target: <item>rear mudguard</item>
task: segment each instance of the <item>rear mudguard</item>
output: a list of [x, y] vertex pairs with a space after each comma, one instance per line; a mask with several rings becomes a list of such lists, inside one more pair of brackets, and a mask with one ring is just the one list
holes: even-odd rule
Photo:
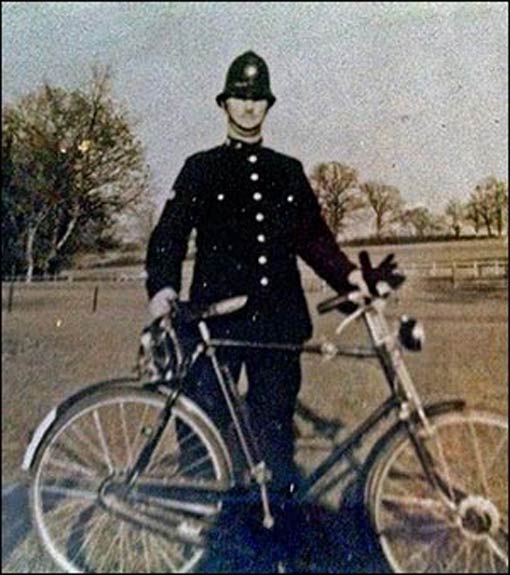
[[[38, 451], [55, 423], [59, 421], [62, 416], [78, 402], [86, 397], [98, 392], [118, 387], [125, 387], [130, 386], [134, 388], [154, 392], [166, 396], [170, 391], [169, 385], [159, 382], [141, 383], [139, 379], [126, 377], [102, 382], [84, 388], [71, 396], [49, 412], [34, 431], [28, 445], [23, 458], [22, 467], [25, 472], [30, 472], [35, 461]], [[197, 414], [200, 418], [205, 420], [210, 424], [209, 426], [224, 453], [230, 472], [232, 472], [232, 464], [223, 439], [217, 429], [212, 423], [207, 415], [202, 409], [183, 394], [181, 394], [179, 400], [185, 404], [186, 409]]]
[[30, 471], [32, 465], [34, 461], [38, 448], [56, 420], [60, 418], [63, 414], [79, 401], [85, 397], [94, 393], [99, 390], [127, 385], [140, 386], [140, 380], [137, 378], [119, 378], [117, 379], [109, 380], [86, 387], [66, 399], [60, 404], [51, 410], [38, 425], [31, 435], [29, 443], [25, 451], [21, 468], [25, 471]]

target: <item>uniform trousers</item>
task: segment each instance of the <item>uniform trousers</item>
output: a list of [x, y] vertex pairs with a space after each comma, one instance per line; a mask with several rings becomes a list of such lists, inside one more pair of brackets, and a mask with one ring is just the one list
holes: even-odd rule
[[[300, 351], [265, 350], [246, 348], [221, 348], [216, 351], [219, 363], [228, 369], [234, 381], [238, 383], [243, 365], [245, 366], [248, 382], [248, 390], [245, 398], [248, 416], [259, 449], [259, 453], [273, 475], [269, 487], [277, 490], [287, 487], [291, 482], [296, 480], [296, 469], [294, 461], [294, 448], [293, 417], [301, 382]], [[185, 390], [186, 395], [202, 407], [218, 427], [230, 450], [239, 455], [239, 448], [232, 445], [234, 436], [231, 417], [210, 359], [204, 357], [192, 368]]]

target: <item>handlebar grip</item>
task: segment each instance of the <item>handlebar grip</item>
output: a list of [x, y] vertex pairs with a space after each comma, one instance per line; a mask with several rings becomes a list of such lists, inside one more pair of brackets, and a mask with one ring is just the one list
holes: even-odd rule
[[337, 295], [332, 297], [325, 300], [317, 305], [317, 310], [319, 314], [323, 314], [333, 310], [337, 308], [342, 304], [350, 301], [346, 295]]

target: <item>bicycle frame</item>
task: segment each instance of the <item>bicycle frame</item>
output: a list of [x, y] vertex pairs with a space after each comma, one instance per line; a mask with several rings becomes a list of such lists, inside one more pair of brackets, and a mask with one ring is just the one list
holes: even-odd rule
[[[292, 496], [299, 501], [303, 500], [316, 483], [373, 429], [393, 412], [398, 411], [398, 419], [406, 425], [417, 454], [428, 479], [433, 487], [442, 491], [445, 499], [452, 504], [447, 488], [433, 469], [433, 463], [417, 432], [418, 423], [422, 425], [427, 435], [433, 434], [425, 410], [403, 360], [402, 347], [397, 338], [391, 331], [383, 313], [384, 302], [378, 299], [361, 306], [357, 311], [344, 319], [337, 329], [338, 336], [352, 322], [362, 316], [372, 342], [372, 347], [338, 346], [330, 342], [298, 344], [268, 343], [212, 338], [204, 320], [199, 322], [201, 341], [183, 365], [173, 384], [165, 406], [153, 431], [126, 481], [129, 489], [147, 466], [167, 423], [170, 419], [172, 408], [180, 393], [184, 392], [183, 380], [186, 373], [199, 357], [204, 354], [209, 357], [228, 409], [248, 469], [260, 488], [264, 515], [264, 525], [269, 528], [274, 524], [270, 510], [267, 487], [270, 476], [259, 453], [256, 440], [242, 406], [242, 400], [231, 375], [220, 363], [216, 355], [216, 348], [239, 348], [296, 351], [329, 357], [348, 357], [362, 359], [377, 359], [387, 380], [391, 393], [390, 397], [381, 404], [338, 445], [301, 484]], [[175, 341], [179, 342], [174, 331]]]

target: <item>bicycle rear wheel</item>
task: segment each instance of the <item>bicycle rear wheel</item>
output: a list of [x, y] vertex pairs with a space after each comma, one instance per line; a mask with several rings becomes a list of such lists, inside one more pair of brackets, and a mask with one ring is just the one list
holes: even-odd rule
[[55, 423], [37, 454], [31, 490], [31, 505], [36, 529], [45, 547], [59, 567], [69, 572], [140, 573], [191, 572], [203, 557], [207, 547], [207, 536], [222, 506], [222, 499], [230, 484], [230, 462], [221, 441], [208, 419], [188, 400], [181, 396], [173, 408], [171, 417], [147, 468], [129, 491], [125, 491], [124, 478], [139, 454], [165, 403], [165, 397], [158, 393], [128, 387], [96, 393], [79, 401]]
[[443, 413], [429, 418], [434, 432], [429, 438], [421, 426], [418, 433], [420, 440], [433, 459], [433, 473], [442, 487], [436, 490], [427, 478], [407, 431], [401, 428], [380, 453], [372, 468], [367, 482], [366, 499], [374, 529], [389, 565], [395, 572], [416, 573], [508, 573], [508, 421], [503, 417], [495, 414], [477, 411]]

